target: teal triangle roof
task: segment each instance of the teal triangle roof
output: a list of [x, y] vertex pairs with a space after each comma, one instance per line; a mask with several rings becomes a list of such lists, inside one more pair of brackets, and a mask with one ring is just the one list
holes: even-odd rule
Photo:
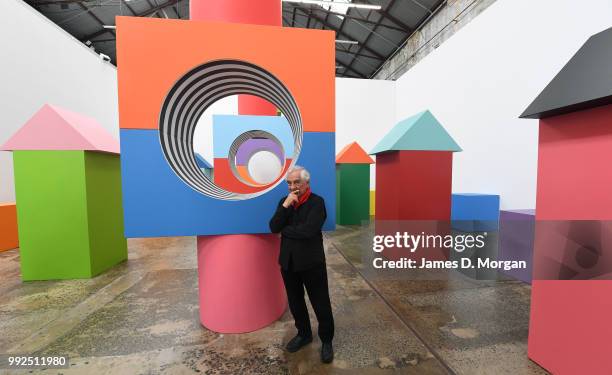
[[426, 110], [404, 120], [399, 122], [370, 152], [372, 155], [384, 152], [393, 151], [411, 150], [418, 151], [448, 151], [457, 152], [462, 150], [459, 146], [430, 111]]

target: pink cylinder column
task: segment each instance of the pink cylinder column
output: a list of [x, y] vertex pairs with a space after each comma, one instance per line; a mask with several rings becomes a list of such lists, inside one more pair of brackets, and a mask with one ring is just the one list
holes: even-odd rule
[[277, 234], [261, 234], [255, 235], [240, 234], [236, 235], [202, 236], [197, 237], [200, 308], [200, 318], [203, 325], [213, 331], [225, 333], [240, 333], [253, 331], [264, 327], [279, 318], [286, 309], [286, 297], [277, 261], [280, 247], [280, 240]]
[[[285, 311], [287, 304], [282, 278], [279, 271], [278, 258], [280, 247], [278, 235], [270, 234], [239, 234], [235, 235], [198, 236], [198, 263], [201, 323], [210, 330], [223, 333], [240, 333], [253, 331], [265, 327], [278, 319]], [[282, 26], [281, 0], [190, 0], [190, 20], [227, 22]], [[242, 115], [276, 115], [276, 107], [265, 100], [251, 95], [238, 95], [238, 113]]]

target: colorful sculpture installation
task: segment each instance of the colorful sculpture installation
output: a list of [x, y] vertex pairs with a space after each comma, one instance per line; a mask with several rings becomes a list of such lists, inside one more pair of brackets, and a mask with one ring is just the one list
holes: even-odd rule
[[357, 142], [352, 142], [343, 148], [338, 154], [336, 158], [336, 179], [337, 183], [336, 192], [336, 223], [342, 225], [360, 225], [365, 221], [369, 221], [370, 199], [370, 164], [375, 163], [372, 159], [361, 147]]
[[[261, 328], [278, 318], [287, 307], [276, 261], [279, 237], [269, 234], [268, 221], [280, 198], [288, 194], [281, 178], [269, 185], [255, 186], [239, 172], [231, 171], [242, 189], [217, 184], [225, 178], [215, 162], [214, 182], [197, 167], [192, 147], [192, 136], [198, 118], [215, 101], [230, 95], [254, 95], [264, 99], [280, 109], [291, 132], [292, 154], [284, 154], [290, 166], [299, 163], [312, 171], [312, 188], [326, 199], [328, 215], [324, 230], [335, 228], [334, 117], [334, 36], [332, 32], [212, 22], [161, 20], [119, 17], [117, 21], [121, 136], [123, 181], [125, 202], [126, 236], [133, 237], [197, 235], [200, 272], [200, 319], [205, 326], [218, 332], [245, 332]], [[262, 135], [256, 130], [236, 135], [227, 154], [238, 156], [239, 148]], [[250, 304], [253, 296], [259, 296], [257, 307]], [[166, 45], [163, 52], [157, 50], [161, 44]], [[250, 316], [237, 312], [251, 310]]]
[[524, 118], [539, 118], [539, 135], [534, 262], [528, 353], [530, 358], [552, 373], [559, 374], [612, 374], [612, 358], [610, 349], [612, 305], [612, 195], [609, 190], [612, 183], [612, 125], [612, 27], [589, 38], [586, 42], [520, 116]]
[[45, 105], [0, 149], [13, 152], [22, 280], [38, 280], [88, 278], [98, 274], [127, 258], [127, 244], [123, 234], [119, 148], [118, 142], [99, 125], [95, 120], [55, 106]]

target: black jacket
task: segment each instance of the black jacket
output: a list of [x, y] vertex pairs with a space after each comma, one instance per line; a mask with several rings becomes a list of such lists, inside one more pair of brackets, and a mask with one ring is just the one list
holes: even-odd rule
[[325, 263], [325, 259], [321, 229], [327, 217], [324, 199], [312, 192], [308, 199], [296, 209], [292, 205], [288, 208], [283, 207], [284, 197], [279, 201], [275, 214], [269, 222], [270, 230], [274, 233], [281, 233], [281, 246], [279, 258], [279, 263], [283, 269], [297, 271], [305, 270], [320, 263]]

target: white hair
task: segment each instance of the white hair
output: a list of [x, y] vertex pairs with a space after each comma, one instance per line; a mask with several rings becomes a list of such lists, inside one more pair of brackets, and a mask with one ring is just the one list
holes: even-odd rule
[[289, 169], [287, 173], [288, 176], [291, 173], [298, 171], [300, 172], [300, 178], [308, 182], [310, 181], [310, 175], [309, 171], [305, 168], [301, 166], [297, 165], [295, 165], [295, 166]]

